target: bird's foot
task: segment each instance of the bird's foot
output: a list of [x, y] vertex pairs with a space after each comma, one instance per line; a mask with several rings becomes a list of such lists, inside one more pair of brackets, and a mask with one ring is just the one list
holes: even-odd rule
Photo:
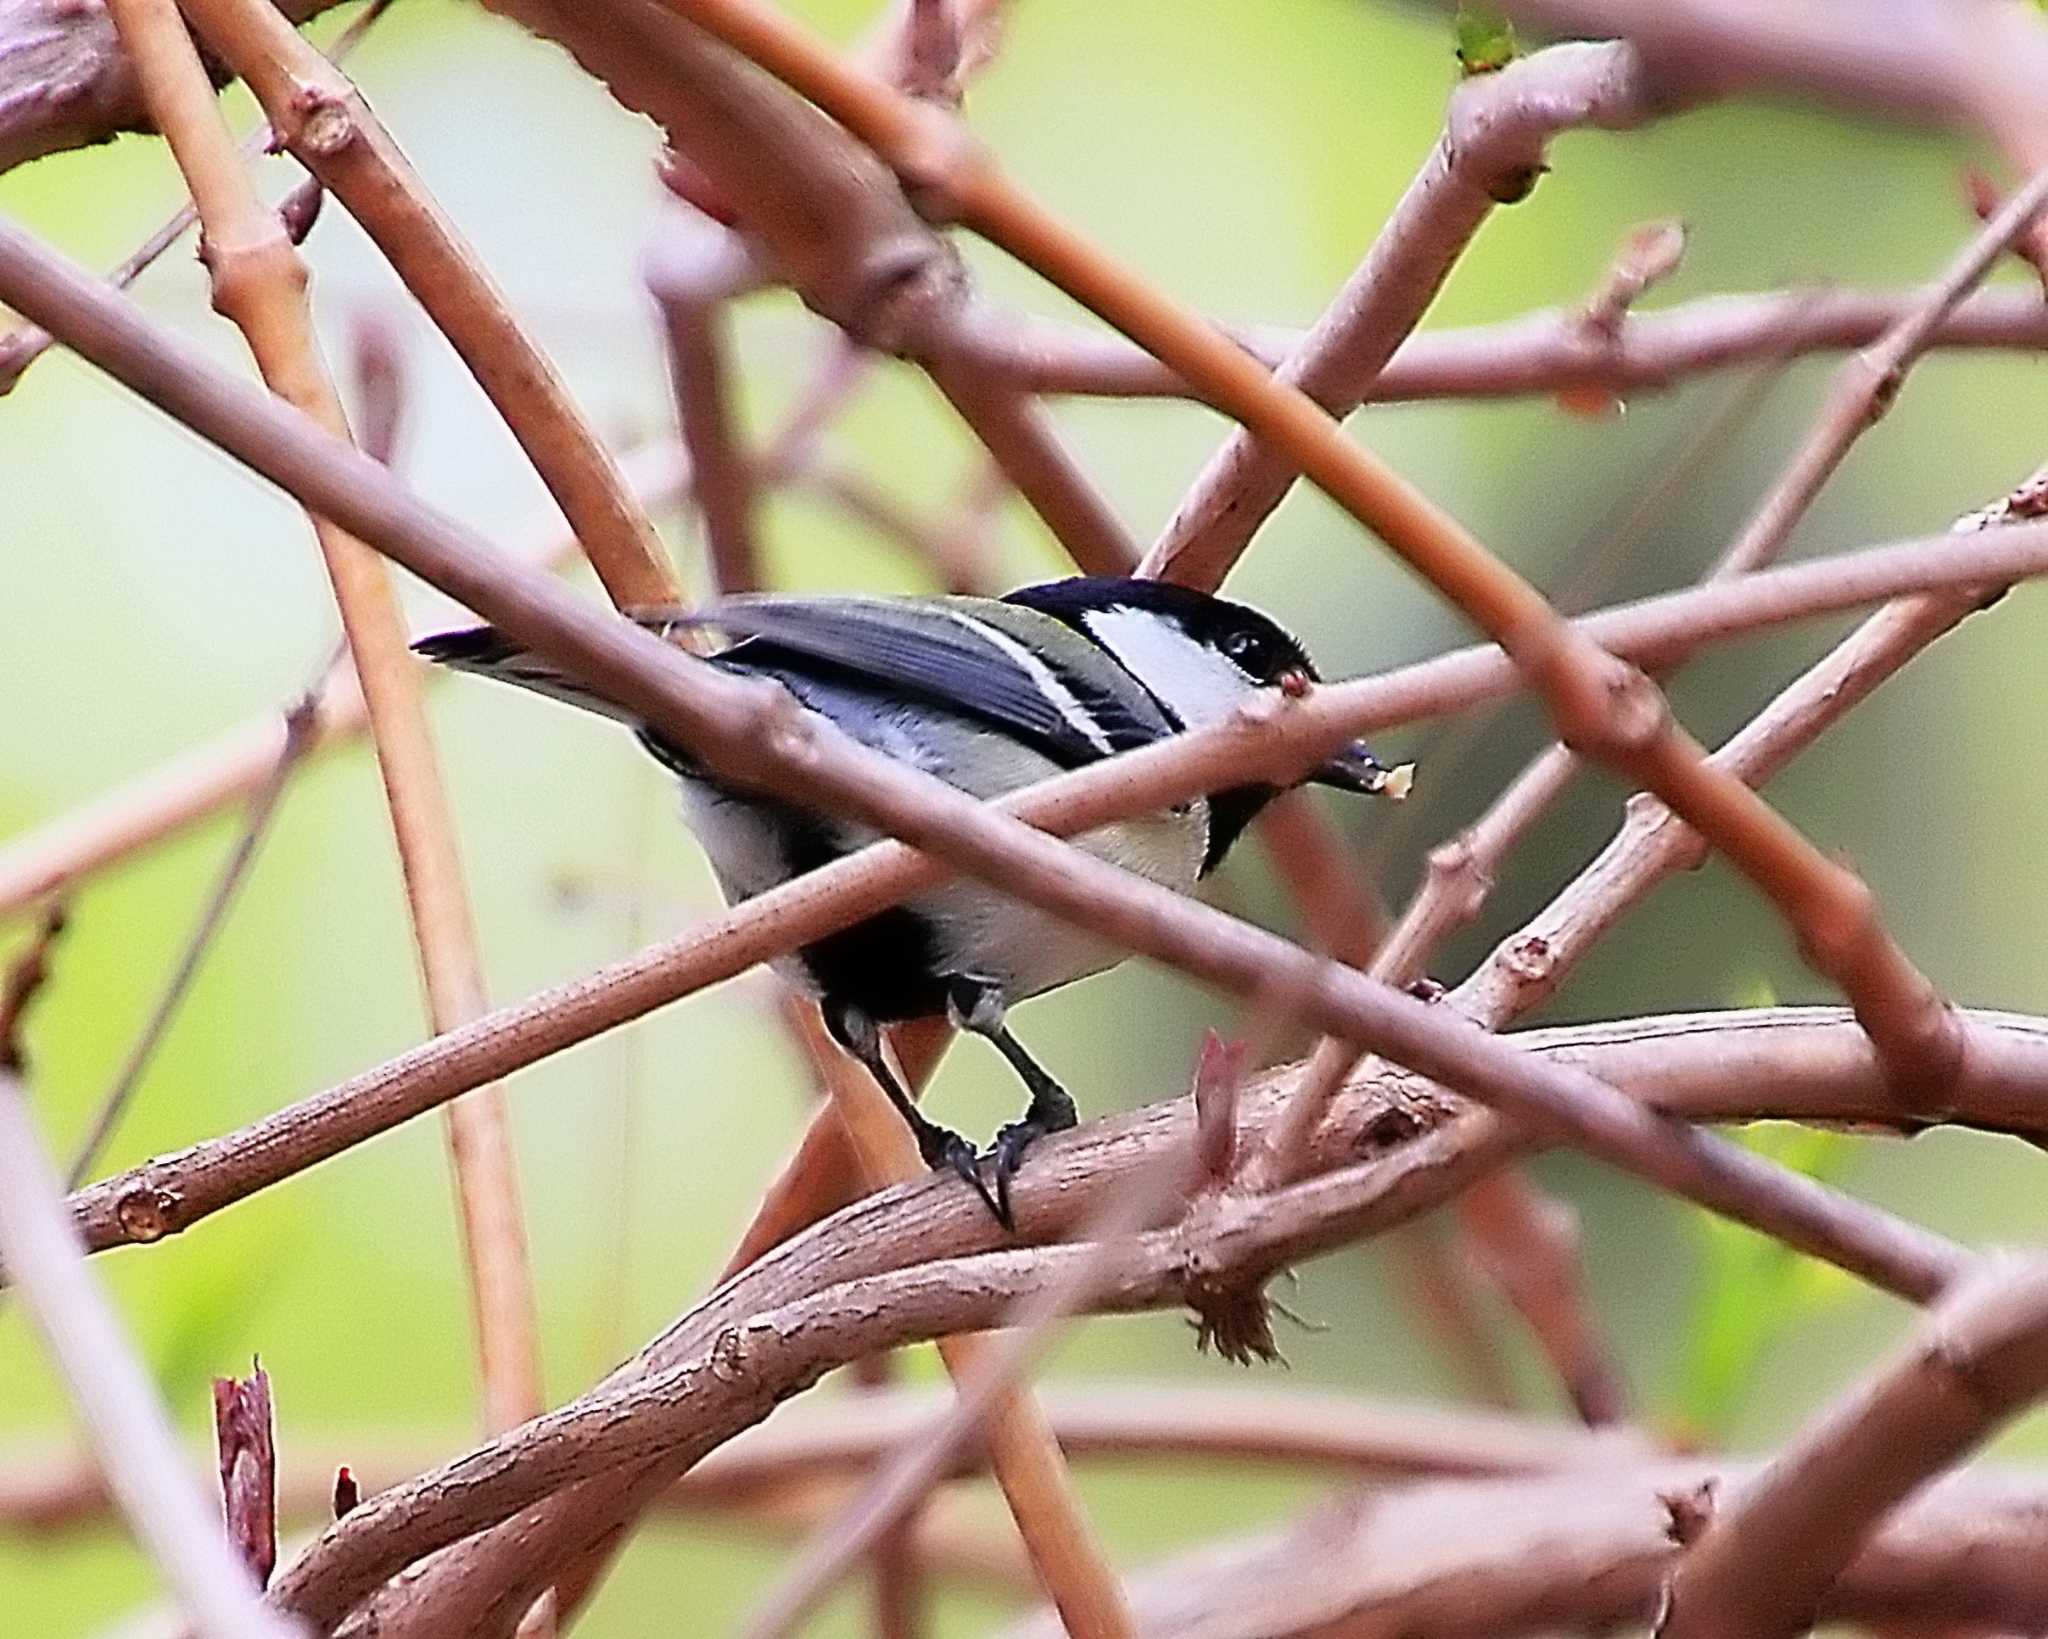
[[1011, 1183], [1028, 1148], [1053, 1130], [1049, 1124], [1027, 1117], [1003, 1126], [997, 1133], [990, 1152], [994, 1160], [995, 1192], [993, 1206], [999, 1219], [1006, 1227], [1015, 1229], [1011, 1205]]
[[1007, 1206], [1006, 1183], [998, 1186], [1006, 1192], [1000, 1196], [991, 1192], [982, 1177], [976, 1150], [963, 1136], [949, 1129], [931, 1124], [918, 1133], [919, 1148], [923, 1159], [934, 1171], [952, 1171], [966, 1181], [989, 1211], [1006, 1230], [1013, 1228]]

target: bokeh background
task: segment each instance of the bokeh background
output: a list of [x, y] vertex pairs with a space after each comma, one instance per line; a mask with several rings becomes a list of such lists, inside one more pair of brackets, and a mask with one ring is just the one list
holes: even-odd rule
[[[1204, 309], [1237, 321], [1306, 322], [1352, 267], [1433, 140], [1455, 68], [1442, 14], [1356, 0], [1018, 0], [1004, 54], [970, 95], [972, 123], [1041, 198]], [[51, 358], [0, 409], [0, 837], [300, 691], [331, 647], [336, 625], [303, 522], [274, 493], [80, 364]], [[154, 1249], [97, 1263], [195, 1441], [205, 1436], [208, 1378], [261, 1358], [274, 1377], [284, 1448], [401, 1442], [452, 1453], [475, 1436], [476, 1382], [439, 1130], [422, 1120]], [[705, 1287], [814, 1097], [756, 977], [521, 1074], [511, 1086], [554, 1398], [572, 1395]], [[1675, 215], [1692, 229], [1685, 266], [1647, 305], [1799, 281], [1897, 285], [1930, 277], [1967, 233], [1959, 143], [1813, 110], [1745, 103], [1631, 134], [1566, 136], [1534, 197], [1488, 223], [1428, 322], [1478, 323], [1584, 296], [1631, 225]], [[401, 0], [353, 61], [360, 82], [607, 433], [626, 445], [668, 430], [666, 371], [639, 278], [656, 138], [550, 47], [458, 0]], [[1913, 954], [1958, 998], [2028, 1010], [2045, 1002], [2041, 598], [2025, 589], [1921, 659], [1772, 788], [1791, 816], [1869, 875]], [[230, 1127], [416, 1042], [422, 1019], [394, 862], [369, 753], [356, 746], [307, 766], [107, 1162], [116, 1166]], [[716, 900], [659, 774], [619, 732], [467, 680], [435, 696], [494, 997], [512, 1000], [704, 914]], [[1369, 409], [1356, 429], [1537, 581], [1596, 602], [1689, 580], [1726, 543], [1821, 399], [1827, 363], [1787, 372], [1613, 563], [1585, 580], [1584, 552], [1670, 463], [1735, 385], [1720, 377], [1589, 419], [1546, 402]], [[1905, 1312], [1594, 1166], [1562, 1157], [1541, 1170], [1583, 1210], [1593, 1291], [1657, 1420], [1746, 1447], [1781, 1434], [1902, 1329]], [[1801, 526], [1794, 556], [1930, 532], [2007, 489], [2042, 459], [2048, 376], [2018, 355], [1934, 357]], [[236, 827], [225, 818], [105, 874], [84, 890], [31, 1036], [39, 1117], [67, 1151], [148, 1011]], [[545, 499], [481, 397], [337, 206], [308, 243], [325, 334], [339, 355], [359, 313], [389, 314], [405, 339], [411, 410], [403, 471], [430, 499], [507, 538], [531, 538]], [[1755, 897], [1716, 867], [1665, 888], [1612, 935], [1550, 1010], [1564, 1019], [1821, 995]], [[1231, 587], [1298, 628], [1331, 675], [1377, 669], [1464, 640], [1458, 621], [1319, 497], [1297, 494], [1265, 532]], [[1097, 1112], [1180, 1091], [1204, 1025], [1233, 1026], [1232, 1005], [1137, 964], [1029, 1008], [1024, 1034]], [[1420, 1329], [1383, 1252], [1368, 1246], [1303, 1270], [1287, 1381], [1382, 1397], [1458, 1398], [1465, 1385]], [[1974, 1242], [2039, 1237], [2042, 1158], [2008, 1142], [1947, 1135], [1800, 1148], [1840, 1183]], [[165, 151], [132, 138], [0, 176], [0, 208], [95, 266], [122, 255], [180, 194]], [[646, 1531], [582, 1626], [592, 1636], [728, 1629], [780, 1551], [707, 1526]], [[1123, 1562], [1284, 1517], [1312, 1494], [1305, 1481], [1135, 1467], [1086, 1473], [1087, 1501]], [[1432, 767], [1433, 728], [1385, 748], [1424, 759], [1414, 803], [1332, 808], [1397, 900], [1428, 841], [1474, 813], [1541, 735], [1520, 708]], [[114, 1528], [34, 1542], [0, 1536], [0, 1631], [91, 1633], [153, 1597], [149, 1568]], [[1189, 406], [1088, 402], [1057, 411], [1083, 460], [1140, 539], [1160, 525], [1221, 429]], [[886, 372], [830, 434], [831, 449], [920, 513], [942, 508], [972, 466], [961, 432], [912, 375]], [[779, 585], [918, 590], [923, 566], [827, 507], [784, 495], [762, 523]], [[1621, 793], [1589, 779], [1519, 852], [1483, 925], [1438, 960], [1450, 979], [1600, 846]], [[1674, 687], [1684, 719], [1709, 740], [1726, 734], [1834, 635], [1815, 626], [1699, 660]], [[1080, 1327], [1051, 1368], [1064, 1378], [1233, 1379], [1171, 1314]], [[829, 337], [790, 299], [753, 300], [739, 323], [746, 420], [758, 432], [800, 391]], [[0, 1307], [0, 1453], [63, 1435], [67, 1415], [20, 1313]], [[140, 282], [152, 313], [239, 363], [186, 246]], [[969, 1044], [944, 1069], [936, 1106], [974, 1133], [1007, 1117], [1014, 1093], [995, 1057]], [[1062, 572], [1055, 546], [1013, 505], [995, 548], [1007, 583]], [[1284, 928], [1289, 911], [1250, 848], [1219, 888], [1224, 902]], [[1016, 306], [1066, 311], [1031, 277], [970, 245], [984, 286]], [[871, 0], [807, 0], [797, 8], [843, 39], [871, 22]], [[1556, 1389], [1503, 1325], [1528, 1406], [1558, 1416]], [[942, 1631], [980, 1632], [996, 1607], [949, 1595]], [[691, 521], [667, 516], [677, 561], [702, 578]], [[842, 1598], [816, 1631], [860, 1632], [860, 1606]], [[422, 619], [454, 612], [410, 588]]]

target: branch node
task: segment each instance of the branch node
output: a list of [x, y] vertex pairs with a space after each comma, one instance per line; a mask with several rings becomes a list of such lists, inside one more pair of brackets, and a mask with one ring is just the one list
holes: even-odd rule
[[125, 1234], [137, 1244], [151, 1243], [177, 1232], [182, 1226], [182, 1197], [170, 1190], [146, 1184], [124, 1191], [114, 1203], [114, 1214]]

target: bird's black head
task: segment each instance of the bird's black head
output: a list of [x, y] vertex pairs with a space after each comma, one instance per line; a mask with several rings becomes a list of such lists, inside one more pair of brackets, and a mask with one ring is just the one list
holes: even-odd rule
[[[1221, 720], [1259, 689], [1300, 689], [1319, 681], [1315, 667], [1299, 641], [1264, 614], [1240, 603], [1160, 581], [1134, 578], [1078, 577], [1022, 588], [1006, 599], [1057, 617], [1098, 644], [1149, 690], [1174, 720], [1189, 728]], [[1213, 799], [1210, 867], [1214, 866], [1242, 828], [1277, 792], [1272, 787], [1254, 786], [1217, 794]], [[1328, 761], [1310, 779], [1346, 790], [1371, 793], [1387, 788], [1389, 775], [1366, 746], [1358, 742]]]

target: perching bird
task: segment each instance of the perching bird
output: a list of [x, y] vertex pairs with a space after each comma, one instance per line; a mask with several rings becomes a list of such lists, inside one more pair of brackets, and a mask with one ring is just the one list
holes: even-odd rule
[[[1153, 580], [1072, 578], [1024, 588], [1003, 598], [760, 595], [727, 599], [696, 619], [738, 638], [708, 663], [736, 674], [773, 679], [857, 741], [984, 799], [1223, 717], [1259, 689], [1301, 687], [1317, 675], [1301, 645], [1264, 615], [1243, 605]], [[818, 1000], [830, 1036], [870, 1071], [909, 1125], [928, 1166], [957, 1170], [1007, 1226], [1011, 1178], [1032, 1141], [1077, 1124], [1074, 1100], [1018, 1043], [1005, 1018], [1012, 1004], [1117, 964], [1125, 953], [1055, 917], [971, 881], [941, 886], [779, 959], [777, 969]], [[724, 784], [620, 708], [485, 626], [425, 638], [415, 648], [437, 662], [519, 684], [629, 724], [648, 751], [682, 780], [686, 812], [729, 902], [742, 901], [878, 840], [872, 828]], [[993, 1042], [1027, 1086], [1029, 1108], [995, 1136], [993, 1194], [983, 1182], [974, 1147], [918, 1111], [884, 1058], [880, 1025], [936, 1015]], [[1215, 868], [1276, 788], [1250, 785], [1098, 829], [1077, 840], [1087, 851], [1182, 893]], [[1316, 782], [1365, 793], [1404, 790], [1406, 770], [1391, 772], [1356, 744], [1312, 775]]]

